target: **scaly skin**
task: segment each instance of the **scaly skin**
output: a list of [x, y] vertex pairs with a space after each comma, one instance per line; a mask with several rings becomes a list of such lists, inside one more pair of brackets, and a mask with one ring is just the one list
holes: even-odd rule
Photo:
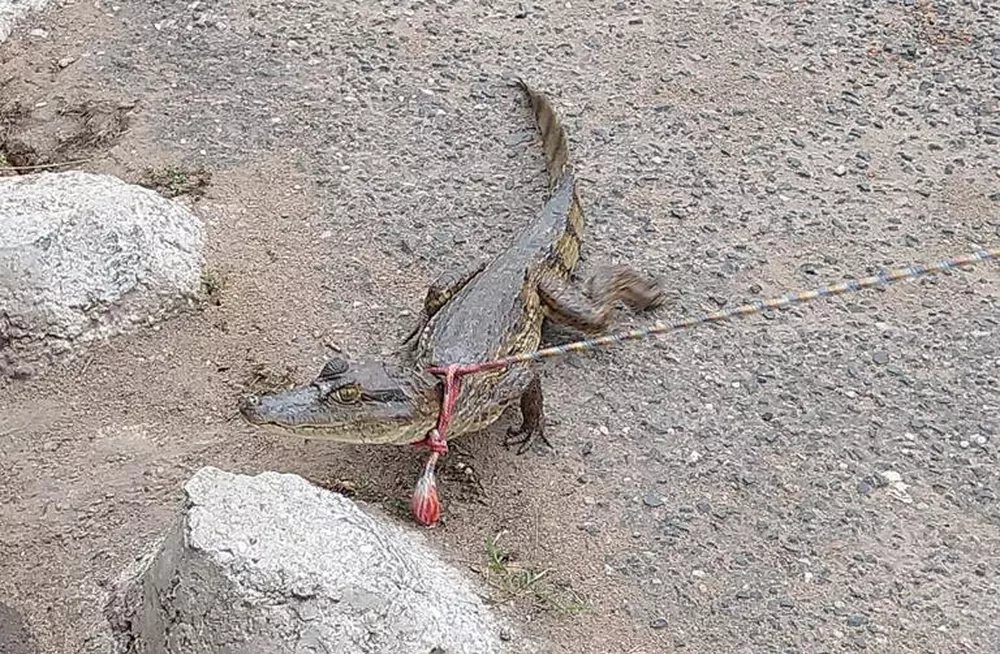
[[[429, 287], [421, 318], [394, 362], [331, 359], [312, 383], [294, 389], [242, 400], [240, 411], [249, 422], [283, 429], [306, 437], [361, 444], [406, 444], [420, 442], [436, 424], [442, 396], [441, 378], [424, 371], [430, 367], [481, 362], [539, 348], [543, 322], [547, 318], [586, 333], [606, 332], [618, 301], [640, 309], [657, 307], [663, 300], [658, 284], [623, 266], [609, 268], [592, 278], [587, 291], [576, 287], [570, 279], [579, 262], [584, 222], [569, 158], [566, 132], [548, 99], [517, 80], [531, 104], [541, 135], [550, 183], [550, 196], [540, 215], [525, 228], [510, 246], [491, 261], [444, 273]], [[515, 401], [520, 402], [523, 424], [509, 432], [525, 450], [534, 435], [544, 438], [542, 392], [538, 377], [530, 365], [465, 376], [448, 431], [448, 439], [486, 429]]]

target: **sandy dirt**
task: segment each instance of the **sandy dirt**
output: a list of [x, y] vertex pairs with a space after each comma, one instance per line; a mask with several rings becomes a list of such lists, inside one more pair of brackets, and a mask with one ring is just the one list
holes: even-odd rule
[[[663, 277], [672, 300], [656, 317], [674, 317], [1000, 244], [1000, 8], [989, 2], [347, 2], [71, 3], [33, 15], [0, 50], [0, 100], [37, 111], [10, 123], [45, 144], [46, 107], [79, 102], [129, 110], [128, 121], [72, 151], [79, 168], [138, 181], [148, 167], [204, 165], [212, 177], [202, 197], [180, 196], [207, 222], [209, 271], [218, 300], [151, 330], [100, 345], [38, 377], [6, 383], [0, 395], [0, 602], [23, 616], [42, 653], [74, 653], [97, 622], [107, 586], [177, 513], [183, 481], [204, 464], [250, 473], [266, 470], [295, 472], [409, 521], [405, 505], [425, 454], [410, 448], [366, 448], [280, 438], [254, 430], [233, 415], [246, 389], [312, 377], [331, 352], [386, 353], [411, 329], [427, 283], [445, 267], [499, 251], [545, 200], [545, 175], [530, 113], [503, 77], [518, 73], [549, 94], [566, 120], [587, 220], [584, 272], [597, 263], [626, 262]], [[441, 474], [444, 522], [428, 535], [457, 564], [482, 574], [492, 537], [521, 566], [552, 572], [539, 594], [492, 594], [547, 651], [587, 653], [1000, 652], [1000, 265], [983, 264], [964, 271], [543, 365], [550, 438], [556, 448], [517, 455], [500, 444], [516, 414], [462, 443]], [[621, 313], [619, 325], [639, 325], [643, 317]], [[469, 465], [483, 488], [462, 480]]]

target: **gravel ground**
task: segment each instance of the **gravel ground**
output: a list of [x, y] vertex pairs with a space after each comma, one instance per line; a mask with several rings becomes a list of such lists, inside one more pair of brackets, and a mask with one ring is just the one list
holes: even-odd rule
[[[96, 615], [101, 590], [174, 513], [182, 481], [201, 464], [242, 471], [291, 470], [323, 484], [345, 479], [400, 518], [423, 455], [405, 448], [362, 448], [267, 438], [230, 417], [257, 364], [305, 379], [332, 350], [385, 352], [410, 329], [426, 283], [444, 267], [502, 248], [543, 203], [545, 178], [530, 114], [503, 77], [518, 73], [551, 95], [566, 120], [588, 222], [584, 263], [627, 262], [663, 277], [673, 300], [660, 317], [674, 317], [1000, 243], [1000, 8], [989, 2], [474, 2], [223, 2], [69, 6], [37, 15], [0, 50], [4, 93], [33, 103], [68, 96], [141, 103], [128, 134], [83, 167], [135, 180], [144, 167], [181, 161], [213, 170], [212, 187], [196, 207], [209, 223], [212, 273], [225, 280], [218, 304], [147, 334], [122, 339], [43, 377], [0, 388], [0, 478], [0, 592], [25, 614], [45, 652], [74, 652]], [[554, 652], [1000, 652], [1000, 267], [993, 262], [951, 274], [546, 364], [543, 373], [553, 450], [516, 456], [499, 445], [505, 424], [461, 444], [484, 490], [444, 478], [445, 523], [430, 536], [457, 561], [482, 570], [485, 540], [505, 531], [502, 542], [523, 564], [552, 569], [553, 593], [574, 592], [590, 606], [583, 614], [547, 609], [526, 595], [502, 606]]]

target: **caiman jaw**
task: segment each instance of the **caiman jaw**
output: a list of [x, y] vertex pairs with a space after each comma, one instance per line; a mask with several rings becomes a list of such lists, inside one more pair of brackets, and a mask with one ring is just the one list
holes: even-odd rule
[[277, 428], [303, 437], [361, 444], [401, 444], [420, 440], [435, 423], [439, 400], [435, 391], [433, 378], [428, 379], [418, 372], [395, 370], [390, 373], [379, 363], [349, 363], [342, 359], [333, 359], [326, 364], [317, 379], [306, 385], [260, 396], [248, 396], [241, 401], [239, 411], [250, 424]]

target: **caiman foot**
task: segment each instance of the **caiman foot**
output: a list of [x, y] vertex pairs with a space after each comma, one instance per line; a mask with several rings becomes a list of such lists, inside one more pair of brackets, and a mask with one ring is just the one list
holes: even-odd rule
[[544, 422], [543, 399], [540, 379], [536, 374], [523, 392], [520, 399], [520, 406], [523, 418], [521, 426], [517, 428], [508, 428], [507, 436], [504, 441], [504, 446], [519, 445], [517, 455], [523, 454], [531, 445], [535, 438], [541, 439], [550, 449], [554, 449], [544, 433]]
[[539, 424], [533, 427], [522, 424], [519, 428], [509, 427], [507, 431], [507, 436], [504, 441], [504, 446], [509, 447], [512, 445], [519, 445], [516, 453], [519, 455], [525, 453], [536, 438], [541, 439], [544, 444], [551, 449], [554, 449], [545, 434], [543, 426]]

